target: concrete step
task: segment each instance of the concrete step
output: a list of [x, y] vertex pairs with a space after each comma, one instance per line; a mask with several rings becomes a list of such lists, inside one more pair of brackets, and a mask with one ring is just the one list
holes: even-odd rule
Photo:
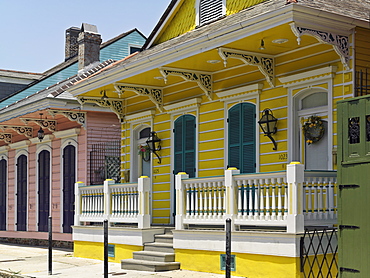
[[171, 243], [160, 243], [154, 242], [152, 243], [146, 243], [144, 246], [144, 251], [165, 252], [163, 253], [174, 253], [173, 244]]
[[136, 251], [138, 252], [133, 252], [133, 259], [140, 260], [154, 261], [163, 262], [174, 262], [175, 258], [175, 254], [173, 253], [156, 252], [152, 251]]
[[172, 245], [173, 241], [173, 235], [171, 234], [161, 234], [159, 235], [155, 235], [155, 242], [162, 243], [171, 243]]
[[124, 269], [134, 270], [155, 272], [164, 271], [175, 270], [180, 268], [180, 263], [176, 262], [156, 262], [143, 260], [129, 259], [124, 259], [126, 260], [121, 260], [121, 268]]

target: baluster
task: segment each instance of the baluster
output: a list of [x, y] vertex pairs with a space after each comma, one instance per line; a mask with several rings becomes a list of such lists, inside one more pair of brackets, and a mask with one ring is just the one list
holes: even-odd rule
[[199, 189], [198, 184], [194, 183], [194, 216], [198, 218], [199, 214], [199, 208], [198, 204], [199, 198], [198, 200], [199, 194]]
[[320, 178], [318, 181], [318, 214], [318, 219], [323, 219], [323, 213], [324, 203], [323, 205], [324, 200], [323, 196], [324, 192], [323, 187], [324, 182], [324, 178]]
[[265, 199], [265, 220], [270, 220], [270, 188], [269, 184], [266, 178], [265, 183], [265, 192], [266, 190]]
[[334, 219], [334, 185], [332, 179], [329, 179], [328, 186], [327, 184], [328, 192], [328, 203], [329, 219]]
[[313, 205], [314, 219], [318, 219], [318, 181], [315, 177], [313, 180], [313, 201], [314, 199]]
[[124, 203], [123, 193], [123, 189], [121, 187], [119, 190], [118, 188], [117, 195], [118, 204], [117, 211], [118, 209], [117, 213], [118, 217], [123, 217]]
[[137, 186], [136, 188], [133, 188], [134, 192], [134, 212], [135, 216], [138, 215], [139, 211], [138, 204], [139, 206], [138, 201], [139, 194]]
[[223, 200], [222, 205], [222, 213], [225, 214], [226, 212], [226, 188], [224, 184], [222, 184], [222, 196]]
[[92, 206], [91, 210], [92, 212], [92, 216], [95, 217], [97, 216], [97, 195], [96, 190], [92, 190]]
[[284, 216], [283, 214], [284, 221], [287, 217], [288, 213], [288, 197], [289, 199], [288, 190], [288, 186], [286, 181], [286, 177], [285, 176], [283, 180], [284, 194]]
[[276, 220], [276, 191], [275, 193], [276, 187], [276, 180], [277, 179], [273, 178], [271, 180], [271, 220]]
[[242, 215], [242, 208], [243, 210], [242, 205], [242, 187], [243, 185], [240, 180], [237, 181], [238, 193], [238, 197], [237, 201], [238, 205], [238, 216], [241, 217]]
[[248, 213], [248, 220], [252, 220], [254, 215], [254, 201], [255, 191], [254, 184], [252, 180], [249, 180], [248, 183], [249, 199], [248, 210], [247, 215]]
[[248, 214], [248, 186], [249, 182], [247, 181], [241, 181], [241, 183], [243, 187], [242, 195], [243, 199], [243, 203], [242, 208], [243, 219], [246, 219]]
[[213, 194], [213, 217], [216, 218], [218, 214], [218, 210], [217, 203], [218, 205], [217, 198], [217, 183], [215, 182], [213, 182], [212, 192]]
[[185, 184], [186, 200], [186, 215], [189, 216], [190, 216], [191, 211], [190, 202], [191, 198], [190, 194], [191, 194], [189, 186], [189, 184]]
[[210, 187], [209, 189], [210, 184], [208, 183], [204, 183], [204, 214], [208, 219], [211, 214], [210, 211], [211, 206], [210, 205]]
[[264, 220], [265, 214], [265, 209], [264, 202], [265, 194], [264, 189], [266, 188], [264, 188], [265, 186], [262, 179], [259, 180], [260, 184], [260, 204], [259, 211], [260, 213], [259, 218], [260, 220]]
[[307, 203], [308, 187], [307, 182], [308, 181], [304, 180], [303, 185], [303, 203], [302, 205], [304, 218], [306, 219], [307, 217]]
[[312, 197], [313, 193], [312, 183], [310, 178], [309, 177], [307, 181], [308, 193], [308, 202], [307, 211], [308, 219], [313, 219], [312, 201]]
[[217, 191], [218, 205], [217, 210], [218, 208], [218, 215], [221, 216], [223, 215], [223, 197], [222, 199], [223, 194], [222, 190], [222, 186], [221, 182], [217, 182]]
[[325, 186], [324, 184], [325, 190], [325, 207], [324, 205], [325, 211], [324, 211], [325, 213], [325, 217], [323, 218], [327, 219], [331, 219], [329, 217], [329, 188], [330, 178], [326, 178], [328, 179], [325, 179]]
[[123, 201], [124, 199], [123, 203], [124, 207], [123, 212], [123, 217], [126, 217], [128, 212], [128, 203], [127, 188], [123, 188]]
[[282, 220], [282, 188], [283, 184], [282, 183], [282, 179], [280, 178], [277, 179], [278, 191], [278, 207], [277, 216], [277, 220]]
[[254, 185], [254, 202], [253, 215], [253, 219], [258, 221], [260, 213], [259, 204], [260, 187], [257, 179], [256, 178]]

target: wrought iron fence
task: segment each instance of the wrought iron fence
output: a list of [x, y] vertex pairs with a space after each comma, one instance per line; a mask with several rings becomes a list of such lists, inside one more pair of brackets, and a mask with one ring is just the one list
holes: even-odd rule
[[304, 275], [305, 278], [327, 278], [338, 277], [338, 260], [337, 256], [338, 246], [337, 228], [332, 228], [330, 229], [322, 229], [318, 230], [316, 229], [312, 230], [306, 229], [304, 234], [300, 241], [300, 251], [301, 271]]
[[115, 140], [117, 141], [112, 141], [94, 144], [92, 145], [92, 149], [90, 152], [90, 184], [93, 185], [99, 184], [103, 184], [104, 180], [108, 178], [115, 180], [116, 184], [120, 182], [120, 140]]
[[370, 69], [369, 69], [365, 68], [367, 69], [362, 69], [358, 71], [355, 72], [355, 95], [358, 96], [366, 95], [370, 94]]

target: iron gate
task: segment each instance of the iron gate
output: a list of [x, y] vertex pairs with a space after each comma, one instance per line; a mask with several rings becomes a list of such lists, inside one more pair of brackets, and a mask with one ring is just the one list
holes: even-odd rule
[[110, 179], [114, 179], [116, 183], [120, 183], [120, 140], [101, 143], [93, 144], [92, 149], [90, 153], [90, 185], [103, 184], [104, 180], [108, 178]]
[[304, 234], [300, 241], [300, 251], [301, 271], [304, 275], [305, 278], [325, 278], [338, 277], [338, 260], [337, 256], [338, 246], [338, 242], [337, 229], [332, 228], [330, 229], [319, 229], [321, 230], [314, 229], [312, 230], [306, 229]]

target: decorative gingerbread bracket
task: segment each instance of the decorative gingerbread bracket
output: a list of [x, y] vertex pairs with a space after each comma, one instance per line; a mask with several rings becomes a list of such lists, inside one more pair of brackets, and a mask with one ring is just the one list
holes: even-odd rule
[[[100, 106], [101, 107], [107, 107], [111, 109], [111, 111], [115, 113], [122, 123], [124, 119], [124, 105], [123, 100], [110, 98], [106, 97], [101, 98], [97, 97], [77, 97], [78, 102], [82, 105], [86, 103], [94, 103]], [[105, 94], [104, 92], [104, 96], [106, 96]]]
[[75, 121], [83, 126], [85, 125], [86, 116], [86, 112], [75, 111], [63, 110], [48, 110], [49, 114], [55, 117], [55, 115], [60, 114], [65, 116], [66, 117], [71, 121]]
[[10, 144], [12, 141], [12, 134], [8, 133], [0, 133], [0, 141], [4, 141], [5, 143]]
[[212, 100], [212, 96], [213, 92], [212, 85], [213, 80], [212, 75], [208, 72], [202, 72], [190, 71], [181, 69], [169, 68], [160, 68], [160, 72], [164, 78], [164, 81], [167, 82], [167, 78], [169, 75], [182, 77], [184, 80], [189, 81], [196, 82], [200, 88], [204, 91], [209, 100]]
[[131, 84], [121, 83], [115, 83], [114, 86], [120, 95], [126, 91], [131, 91], [141, 96], [148, 96], [150, 100], [154, 103], [160, 112], [163, 112], [163, 93], [162, 88], [156, 87], [143, 86], [139, 86]]
[[11, 129], [15, 131], [19, 134], [21, 135], [25, 135], [28, 138], [32, 138], [33, 136], [33, 129], [32, 127], [20, 126], [4, 125], [0, 125], [0, 129], [4, 131], [6, 129]]
[[334, 50], [339, 56], [344, 67], [348, 70], [350, 69], [349, 62], [350, 55], [349, 54], [349, 37], [328, 32], [317, 30], [296, 26], [295, 22], [290, 24], [292, 32], [296, 35], [297, 39], [298, 45], [300, 44], [302, 35], [309, 35], [314, 37], [322, 43], [328, 44], [332, 45]]
[[54, 120], [43, 119], [31, 118], [20, 118], [24, 123], [28, 125], [29, 122], [33, 122], [37, 124], [39, 126], [43, 128], [47, 128], [49, 131], [54, 132], [56, 131], [56, 126], [57, 122]]
[[274, 87], [274, 76], [275, 78], [274, 69], [274, 58], [271, 56], [263, 55], [263, 56], [257, 53], [248, 52], [239, 50], [224, 48], [218, 48], [218, 52], [220, 56], [224, 61], [224, 65], [226, 68], [228, 58], [233, 58], [238, 59], [248, 65], [257, 66], [261, 73], [265, 76], [266, 80], [270, 85], [272, 87]]

